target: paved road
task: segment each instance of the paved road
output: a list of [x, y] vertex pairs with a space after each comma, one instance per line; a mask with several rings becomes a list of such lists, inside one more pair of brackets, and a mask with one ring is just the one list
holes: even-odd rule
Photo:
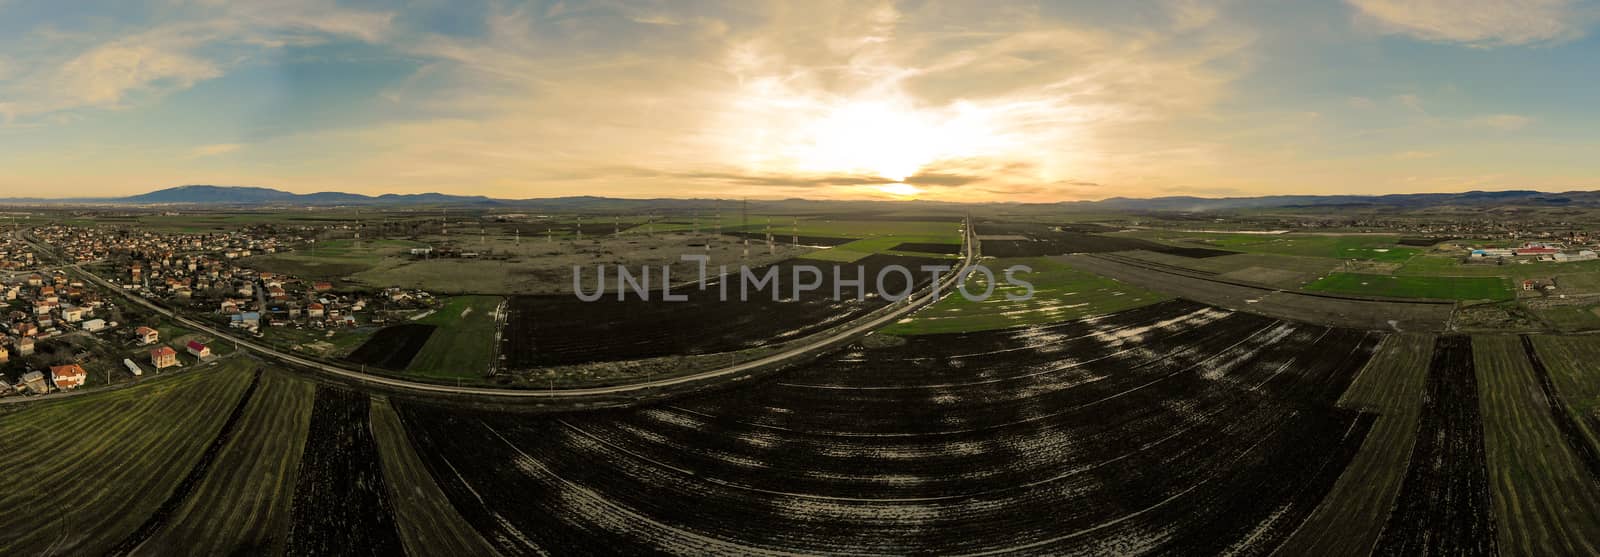
[[[757, 370], [814, 355], [855, 337], [887, 325], [936, 300], [931, 290], [899, 303], [899, 307], [883, 315], [854, 324], [835, 334], [758, 359], [726, 367], [683, 376], [606, 387], [527, 390], [439, 385], [366, 374], [359, 371], [305, 358], [241, 337], [199, 321], [175, 313], [140, 296], [130, 293], [75, 265], [71, 269], [92, 281], [189, 328], [206, 333], [263, 355], [351, 380], [416, 393], [431, 393], [517, 399], [556, 399], [605, 395], [624, 395], [701, 382]], [[947, 276], [937, 290], [943, 295], [952, 291], [957, 276], [977, 260], [976, 240], [969, 218], [964, 224], [964, 256], [961, 268]]]

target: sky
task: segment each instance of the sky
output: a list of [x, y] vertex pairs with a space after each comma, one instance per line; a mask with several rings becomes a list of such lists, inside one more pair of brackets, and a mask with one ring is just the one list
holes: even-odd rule
[[1514, 189], [1562, 191], [1600, 186], [1600, 4], [1565, 0], [1240, 0], [800, 2], [548, 1], [114, 0], [110, 1], [0, 0], [0, 197], [124, 196], [184, 184], [253, 185], [299, 192], [446, 193], [520, 199], [558, 196], [891, 199], [1028, 202], [1177, 195], [1368, 194]]

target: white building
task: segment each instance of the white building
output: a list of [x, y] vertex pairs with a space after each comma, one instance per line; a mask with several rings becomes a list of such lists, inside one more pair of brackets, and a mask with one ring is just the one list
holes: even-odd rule
[[94, 332], [102, 330], [106, 328], [106, 322], [102, 319], [95, 318], [82, 322], [82, 330], [89, 332]]

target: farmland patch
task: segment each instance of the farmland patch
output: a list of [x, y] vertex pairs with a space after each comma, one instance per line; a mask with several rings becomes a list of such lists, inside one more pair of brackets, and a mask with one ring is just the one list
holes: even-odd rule
[[1313, 510], [1363, 442], [1373, 417], [1334, 404], [1375, 348], [1379, 334], [1286, 322], [1171, 300], [1103, 317], [1014, 330], [911, 337], [897, 347], [851, 347], [837, 356], [753, 385], [648, 408], [541, 417], [474, 413], [396, 402], [418, 454], [456, 510], [503, 554], [518, 555], [596, 547], [619, 553], [956, 553], [998, 551], [1033, 553], [1269, 553]]
[[382, 328], [375, 333], [359, 347], [344, 358], [350, 362], [392, 370], [405, 370], [417, 353], [421, 351], [435, 331], [435, 326], [416, 322]]
[[1333, 273], [1306, 286], [1305, 290], [1369, 296], [1455, 300], [1509, 300], [1515, 296], [1507, 279], [1492, 277], [1401, 276], [1351, 273]]
[[396, 527], [378, 452], [370, 426], [370, 402], [367, 394], [329, 387], [318, 387], [312, 411], [311, 426], [302, 457], [295, 491], [285, 553], [289, 555], [369, 554], [380, 555], [398, 555], [404, 552]]
[[1389, 519], [1374, 551], [1383, 554], [1414, 555], [1418, 554], [1495, 555], [1497, 534], [1485, 456], [1484, 437], [1471, 336], [1453, 335], [1438, 337], [1430, 365], [1427, 384], [1414, 445], [1407, 472]]

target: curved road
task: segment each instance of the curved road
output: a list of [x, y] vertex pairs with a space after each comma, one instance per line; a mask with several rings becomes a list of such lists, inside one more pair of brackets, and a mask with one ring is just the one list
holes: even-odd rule
[[[891, 323], [936, 300], [932, 290], [910, 299], [886, 314], [860, 322], [829, 336], [764, 357], [730, 366], [683, 376], [605, 387], [528, 390], [452, 386], [418, 382], [368, 374], [347, 368], [308, 359], [233, 334], [179, 314], [125, 290], [74, 264], [69, 267], [94, 282], [189, 328], [206, 333], [267, 356], [351, 380], [412, 392], [502, 398], [533, 399], [552, 399], [627, 394], [700, 382], [756, 370], [816, 354], [837, 344]], [[937, 285], [937, 293], [948, 294], [955, 287], [955, 278], [977, 261], [976, 238], [969, 218], [963, 222], [964, 257], [960, 268], [945, 277], [943, 283]]]

